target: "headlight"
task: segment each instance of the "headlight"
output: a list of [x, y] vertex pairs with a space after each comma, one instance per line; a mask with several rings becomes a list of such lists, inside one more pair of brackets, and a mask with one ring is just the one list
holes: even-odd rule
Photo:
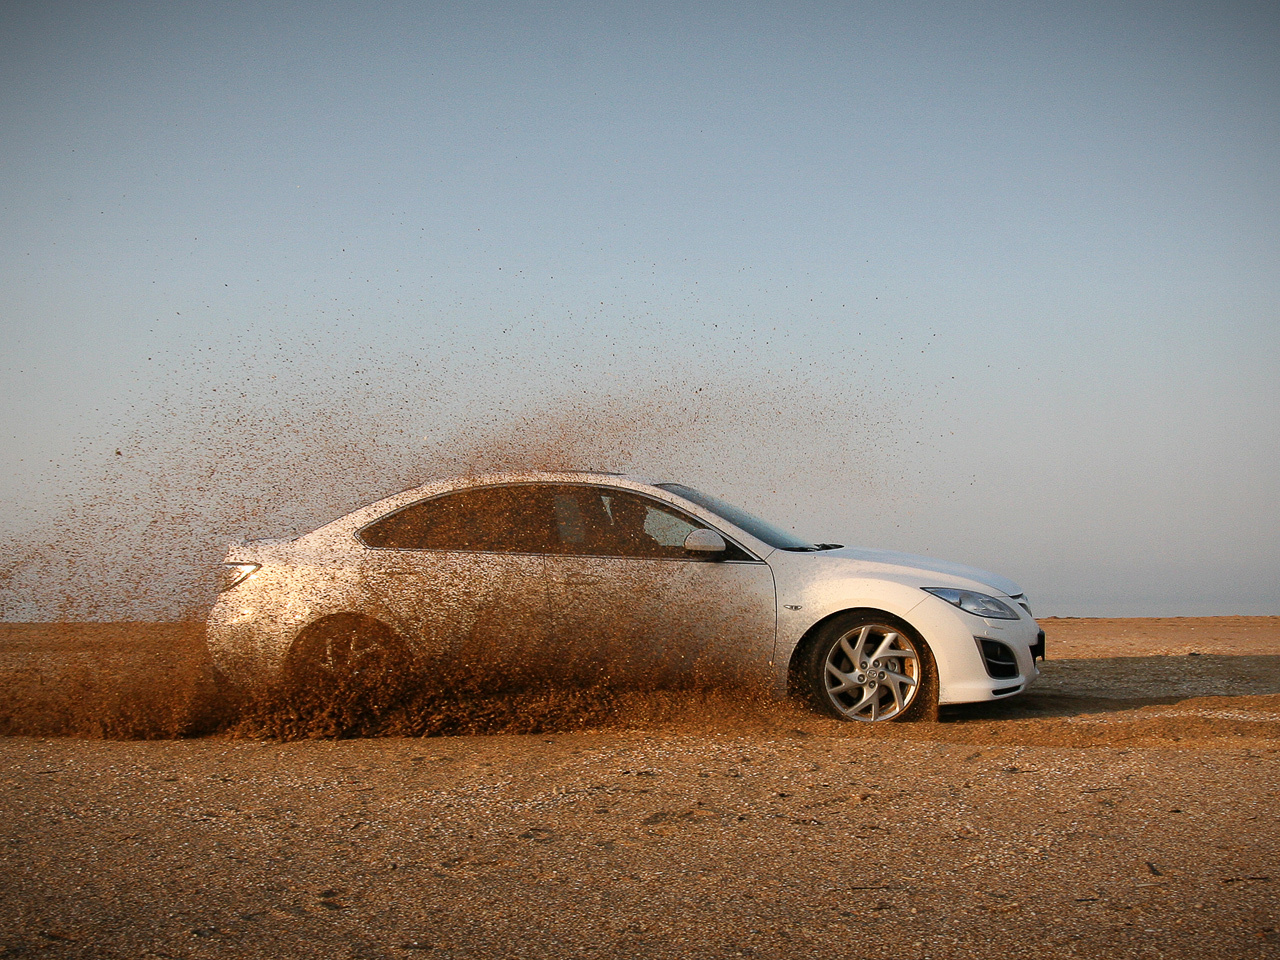
[[1006, 603], [994, 597], [968, 590], [949, 588], [922, 588], [927, 592], [944, 600], [975, 616], [994, 619], [1019, 619], [1018, 613]]
[[259, 564], [247, 563], [224, 563], [221, 567], [220, 591], [226, 591], [240, 583], [261, 568]]

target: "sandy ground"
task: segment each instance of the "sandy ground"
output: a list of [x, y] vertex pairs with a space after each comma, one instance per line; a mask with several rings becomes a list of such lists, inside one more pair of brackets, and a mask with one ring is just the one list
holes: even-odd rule
[[282, 742], [250, 739], [209, 705], [197, 627], [140, 624], [0, 626], [0, 791], [0, 957], [687, 957], [1280, 957], [1280, 617], [1149, 620], [1046, 620], [1050, 659], [1039, 685], [1016, 701], [945, 709], [938, 723], [876, 727], [835, 723], [790, 706], [750, 702], [728, 690], [637, 698], [611, 714], [549, 714], [539, 734]]

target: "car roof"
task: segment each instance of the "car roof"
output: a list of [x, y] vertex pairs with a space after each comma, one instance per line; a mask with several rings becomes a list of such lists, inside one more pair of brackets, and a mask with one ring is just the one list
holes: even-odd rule
[[508, 471], [459, 475], [435, 478], [410, 489], [447, 488], [529, 482], [615, 482], [620, 481], [653, 486], [654, 481], [650, 478], [638, 475], [607, 471], [577, 470], [555, 470], [551, 471]]
[[393, 503], [409, 503], [419, 498], [436, 496], [448, 492], [472, 487], [527, 483], [603, 483], [626, 487], [656, 487], [658, 481], [643, 476], [603, 471], [563, 470], [559, 471], [511, 471], [444, 476], [432, 479], [381, 498], [362, 509], [378, 506], [389, 506]]

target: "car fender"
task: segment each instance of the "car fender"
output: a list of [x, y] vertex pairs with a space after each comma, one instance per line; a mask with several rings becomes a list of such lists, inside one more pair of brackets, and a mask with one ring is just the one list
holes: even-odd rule
[[225, 675], [236, 682], [277, 678], [289, 651], [299, 635], [311, 625], [335, 614], [355, 614], [383, 622], [414, 648], [414, 638], [374, 592], [352, 571], [345, 571], [339, 564], [316, 558], [310, 563], [279, 565], [267, 563], [249, 579], [220, 595], [210, 614], [207, 629], [215, 666]]
[[974, 669], [983, 670], [975, 648], [962, 622], [947, 613], [943, 602], [927, 603], [931, 598], [916, 585], [883, 578], [833, 577], [805, 585], [792, 594], [779, 590], [778, 638], [775, 647], [775, 669], [780, 691], [786, 691], [790, 681], [791, 664], [801, 644], [833, 616], [852, 610], [877, 610], [903, 621], [913, 628], [927, 643], [937, 666], [940, 691], [944, 700], [948, 684], [969, 678]]

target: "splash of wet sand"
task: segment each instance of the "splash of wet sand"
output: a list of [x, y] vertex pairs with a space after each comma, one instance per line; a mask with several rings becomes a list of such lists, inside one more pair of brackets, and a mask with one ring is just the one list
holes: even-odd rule
[[[588, 729], [720, 729], [952, 742], [1085, 746], [1142, 743], [1173, 747], [1209, 743], [1245, 745], [1280, 740], [1280, 617], [1148, 620], [1074, 620], [1063, 634], [1063, 652], [1075, 658], [1047, 663], [1044, 677], [1028, 694], [1007, 701], [944, 709], [940, 723], [868, 725], [827, 720], [799, 705], [762, 698], [759, 691], [698, 678], [658, 687], [535, 682], [513, 687], [471, 672], [416, 679], [374, 713], [346, 710], [307, 691], [276, 688], [233, 704], [215, 693], [200, 624], [3, 624], [0, 632], [0, 734], [122, 739], [159, 739], [213, 734], [287, 740], [348, 737], [558, 733]], [[1196, 655], [1102, 656], [1125, 633], [1177, 646], [1186, 637], [1199, 637]]]
[[801, 380], [773, 385], [673, 369], [661, 383], [617, 383], [533, 402], [475, 402], [451, 413], [432, 393], [430, 372], [418, 371], [414, 382], [391, 367], [323, 378], [296, 390], [272, 389], [255, 380], [239, 385], [176, 387], [116, 440], [108, 453], [88, 444], [77, 469], [82, 478], [50, 517], [5, 538], [0, 580], [0, 621], [201, 620], [213, 601], [213, 569], [232, 540], [298, 535], [368, 502], [434, 478], [502, 470], [589, 469], [641, 473], [690, 482], [746, 505], [784, 504], [779, 513], [803, 514], [826, 497], [881, 485], [899, 490], [902, 443], [911, 431], [891, 390]]

